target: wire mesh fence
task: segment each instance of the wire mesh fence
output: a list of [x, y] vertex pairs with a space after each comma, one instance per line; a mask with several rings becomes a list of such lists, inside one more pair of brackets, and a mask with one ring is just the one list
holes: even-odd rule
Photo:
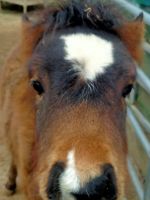
[[[131, 156], [129, 154], [129, 157], [128, 164], [131, 177], [137, 193], [140, 200], [150, 200], [150, 124], [149, 119], [146, 118], [142, 112], [138, 107], [135, 102], [137, 93], [136, 88], [135, 88], [128, 102], [128, 112], [127, 110], [128, 118], [129, 122], [130, 120], [130, 125], [132, 126], [135, 135], [140, 142], [144, 150], [144, 152], [147, 158], [147, 164], [143, 183], [140, 179], [137, 172], [135, 164], [133, 164], [132, 160], [133, 160]], [[125, 0], [113, 0], [128, 12], [135, 16], [139, 15], [139, 13], [143, 12], [144, 16], [144, 21], [149, 27], [150, 23], [150, 14], [149, 14], [131, 3]], [[144, 72], [141, 68], [138, 67], [137, 74], [137, 85], [141, 87], [147, 94], [150, 102], [150, 79]], [[146, 53], [150, 55], [150, 46], [146, 41], [143, 46], [144, 49]], [[142, 158], [138, 158], [141, 159], [141, 164], [142, 162]]]

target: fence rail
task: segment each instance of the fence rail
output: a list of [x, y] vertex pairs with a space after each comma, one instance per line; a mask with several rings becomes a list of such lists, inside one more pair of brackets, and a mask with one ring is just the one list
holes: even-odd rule
[[[146, 173], [145, 181], [144, 186], [142, 185], [140, 180], [137, 174], [135, 167], [132, 162], [132, 159], [129, 155], [128, 163], [129, 171], [134, 185], [139, 198], [139, 200], [150, 200], [150, 142], [147, 137], [145, 133], [145, 130], [149, 136], [150, 132], [150, 123], [148, 119], [144, 116], [134, 104], [135, 91], [134, 93], [133, 91], [131, 99], [130, 98], [128, 102], [129, 104], [127, 112], [128, 118], [132, 127], [134, 130], [136, 136], [142, 145], [146, 155], [147, 155], [148, 161], [148, 169]], [[147, 13], [141, 9], [137, 7], [131, 3], [125, 0], [114, 0], [116, 3], [129, 12], [134, 16], [138, 16], [142, 11], [144, 15], [144, 20], [146, 24], [150, 26], [150, 14]], [[150, 80], [148, 76], [138, 67], [137, 72], [137, 83], [149, 96], [150, 98]], [[150, 45], [146, 42], [145, 41], [143, 47], [146, 52], [150, 55]]]
[[125, 0], [112, 0], [114, 1], [124, 8], [129, 12], [133, 14], [134, 16], [138, 16], [141, 12], [144, 14], [144, 20], [147, 25], [150, 25], [150, 15], [148, 13], [141, 9], [137, 7], [131, 3]]

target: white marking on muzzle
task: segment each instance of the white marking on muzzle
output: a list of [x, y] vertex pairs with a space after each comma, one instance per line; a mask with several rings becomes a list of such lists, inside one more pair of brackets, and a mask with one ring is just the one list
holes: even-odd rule
[[70, 193], [79, 191], [80, 187], [80, 183], [79, 178], [77, 174], [75, 163], [74, 152], [72, 149], [68, 154], [67, 157], [67, 166], [63, 174], [61, 175], [60, 180], [60, 187], [62, 194], [62, 200], [74, 200], [74, 198], [72, 194]]

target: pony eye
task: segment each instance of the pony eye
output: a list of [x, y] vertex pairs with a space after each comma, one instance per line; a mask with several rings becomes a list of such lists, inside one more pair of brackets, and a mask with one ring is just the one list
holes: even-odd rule
[[122, 94], [122, 95], [124, 98], [128, 95], [129, 95], [133, 87], [133, 86], [134, 85], [130, 84], [124, 88]]
[[38, 93], [40, 96], [43, 92], [44, 94], [44, 89], [40, 82], [36, 80], [33, 80], [31, 83], [33, 87]]

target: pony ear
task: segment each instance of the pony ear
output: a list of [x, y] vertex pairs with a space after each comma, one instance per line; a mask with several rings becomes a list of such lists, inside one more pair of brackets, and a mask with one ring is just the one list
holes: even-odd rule
[[42, 36], [42, 35], [44, 31], [44, 26], [42, 22], [38, 22], [36, 23], [30, 20], [28, 16], [26, 15], [24, 15], [22, 19], [22, 34], [21, 41], [23, 52], [24, 50], [26, 54], [31, 54], [37, 43]]
[[122, 40], [125, 44], [131, 55], [138, 63], [140, 63], [143, 55], [143, 50], [142, 46], [144, 37], [144, 28], [143, 13], [141, 13], [134, 21], [128, 22], [124, 24], [118, 28], [116, 30], [118, 34]]

